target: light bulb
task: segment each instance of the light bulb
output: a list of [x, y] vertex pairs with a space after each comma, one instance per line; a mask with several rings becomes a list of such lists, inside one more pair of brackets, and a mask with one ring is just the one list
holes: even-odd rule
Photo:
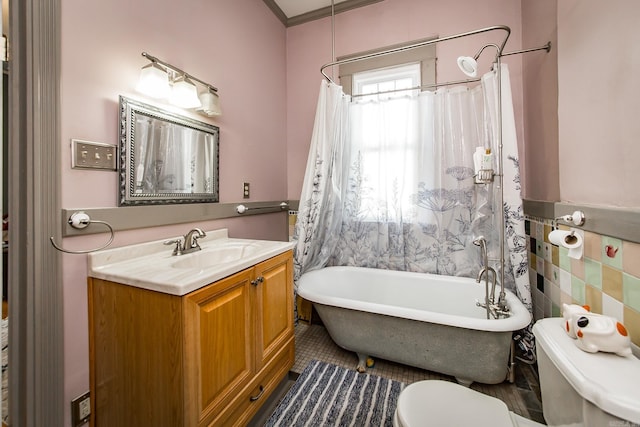
[[152, 62], [141, 69], [139, 81], [136, 90], [148, 96], [155, 98], [165, 98], [168, 96], [170, 89], [167, 74], [164, 69], [154, 62]]
[[199, 97], [202, 106], [198, 109], [208, 116], [216, 116], [221, 115], [221, 110], [219, 100], [219, 96], [214, 92], [208, 90], [200, 94]]
[[177, 79], [173, 84], [170, 98], [170, 102], [175, 105], [182, 108], [197, 108], [201, 106], [201, 104], [197, 94], [197, 87], [185, 76]]

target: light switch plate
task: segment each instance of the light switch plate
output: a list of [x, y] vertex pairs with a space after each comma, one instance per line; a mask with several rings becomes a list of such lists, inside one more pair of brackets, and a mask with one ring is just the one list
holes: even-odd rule
[[250, 198], [250, 183], [246, 182], [244, 182], [243, 185], [243, 198], [248, 199], [246, 198]]
[[81, 140], [76, 139], [72, 139], [72, 168], [77, 169], [117, 170], [116, 146], [108, 144]]

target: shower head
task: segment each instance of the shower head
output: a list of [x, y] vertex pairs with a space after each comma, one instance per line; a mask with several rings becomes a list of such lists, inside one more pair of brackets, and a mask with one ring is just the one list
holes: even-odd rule
[[484, 50], [488, 47], [492, 47], [496, 48], [496, 60], [500, 57], [501, 53], [501, 48], [495, 44], [491, 43], [483, 46], [473, 57], [465, 56], [461, 56], [457, 58], [457, 63], [459, 67], [467, 76], [472, 77], [477, 77], [478, 66], [477, 61], [480, 56]]
[[463, 73], [470, 77], [477, 77], [477, 70], [478, 66], [477, 63], [476, 58], [471, 57], [467, 56], [460, 56], [457, 60], [457, 64]]

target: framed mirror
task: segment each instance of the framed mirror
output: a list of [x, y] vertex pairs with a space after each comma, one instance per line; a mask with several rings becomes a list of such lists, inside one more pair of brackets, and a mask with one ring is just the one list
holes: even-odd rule
[[119, 108], [119, 205], [138, 205], [219, 202], [219, 127], [169, 112], [120, 95]]

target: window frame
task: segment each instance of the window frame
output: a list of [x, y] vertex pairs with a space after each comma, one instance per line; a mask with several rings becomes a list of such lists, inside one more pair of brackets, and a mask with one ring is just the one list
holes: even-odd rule
[[[339, 65], [338, 70], [338, 75], [345, 94], [353, 95], [353, 75], [357, 73], [378, 69], [398, 66], [410, 63], [420, 63], [421, 75], [421, 85], [426, 86], [436, 83], [436, 67], [437, 63], [436, 48], [436, 44], [434, 43], [417, 48], [405, 50], [398, 52], [362, 60]], [[375, 54], [389, 50], [401, 48], [437, 39], [437, 36], [394, 45], [358, 53], [337, 58], [338, 61], [347, 60], [361, 56]]]

